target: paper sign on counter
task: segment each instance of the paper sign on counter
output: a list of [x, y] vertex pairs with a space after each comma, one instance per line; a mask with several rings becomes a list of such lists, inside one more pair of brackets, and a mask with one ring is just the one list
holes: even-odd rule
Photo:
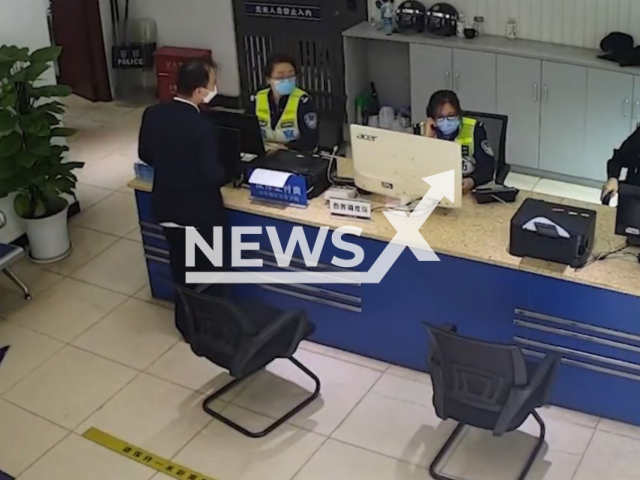
[[249, 179], [249, 184], [254, 184], [268, 186], [278, 188], [283, 188], [291, 176], [291, 173], [271, 170], [256, 168], [252, 173]]

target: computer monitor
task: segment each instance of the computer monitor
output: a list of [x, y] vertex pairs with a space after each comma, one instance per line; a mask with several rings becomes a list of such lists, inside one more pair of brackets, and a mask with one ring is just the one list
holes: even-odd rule
[[627, 236], [627, 241], [629, 245], [640, 246], [640, 186], [636, 186], [620, 182], [615, 234]]
[[256, 116], [252, 114], [222, 110], [210, 110], [205, 114], [218, 127], [219, 154], [228, 176], [228, 181], [234, 181], [239, 179], [244, 171], [244, 165], [242, 161], [242, 154], [259, 156], [265, 154], [265, 149], [259, 124]]
[[399, 199], [401, 204], [407, 204], [415, 200], [422, 199], [430, 187], [422, 179], [426, 177], [453, 170], [455, 174], [455, 203], [445, 198], [441, 201], [439, 206], [449, 208], [460, 208], [462, 204], [462, 150], [460, 145], [456, 143], [410, 134], [351, 124], [351, 142], [355, 173], [354, 177], [356, 186], [363, 190]]

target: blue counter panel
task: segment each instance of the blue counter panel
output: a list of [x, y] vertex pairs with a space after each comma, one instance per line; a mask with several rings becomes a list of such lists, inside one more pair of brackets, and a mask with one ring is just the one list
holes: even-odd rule
[[[552, 403], [580, 411], [640, 425], [640, 298], [508, 268], [442, 255], [439, 262], [419, 262], [407, 248], [380, 284], [314, 286], [310, 287], [240, 285], [235, 288], [236, 295], [261, 299], [285, 309], [304, 309], [317, 327], [313, 341], [414, 369], [425, 370], [428, 351], [428, 340], [423, 321], [437, 325], [456, 324], [460, 333], [476, 338], [519, 345], [530, 355], [541, 355], [553, 351], [562, 353], [565, 364], [561, 367], [552, 396]], [[273, 251], [264, 226], [274, 226], [284, 247], [295, 224], [252, 214], [229, 212], [231, 226], [263, 226], [262, 234], [242, 238], [248, 242], [258, 242], [263, 253]], [[148, 259], [153, 295], [171, 300], [174, 291], [158, 277], [169, 272], [168, 264]], [[344, 239], [357, 244], [365, 251], [365, 260], [358, 270], [368, 270], [386, 247], [387, 243], [346, 235]], [[319, 261], [327, 267], [334, 255], [349, 258], [347, 253], [331, 244], [330, 231]], [[150, 195], [136, 192], [141, 221], [151, 222]], [[162, 240], [152, 235], [144, 238], [145, 246], [162, 247]], [[318, 234], [319, 229], [303, 226], [307, 238], [311, 245]], [[294, 257], [302, 257], [297, 248]]]

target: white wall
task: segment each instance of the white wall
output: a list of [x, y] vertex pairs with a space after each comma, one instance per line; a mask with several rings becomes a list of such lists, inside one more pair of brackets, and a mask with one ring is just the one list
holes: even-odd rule
[[[511, 16], [517, 18], [519, 37], [529, 39], [590, 48], [599, 48], [600, 41], [606, 34], [617, 30], [626, 32], [634, 36], [637, 42], [640, 42], [640, 0], [449, 0], [448, 2], [469, 16], [481, 15], [485, 16], [486, 32], [495, 35], [506, 35], [506, 21]], [[376, 10], [374, 0], [369, 0], [370, 13]], [[436, 0], [422, 1], [428, 6], [433, 5]], [[396, 0], [397, 5], [403, 0]]]
[[[28, 47], [32, 50], [50, 45], [50, 40], [46, 16], [48, 2], [44, 0], [1, 0], [0, 6], [2, 13], [0, 17], [0, 44], [16, 45], [22, 47]], [[11, 196], [0, 200], [0, 210], [6, 214], [8, 222], [6, 226], [0, 230], [0, 242], [8, 243], [19, 237], [25, 232], [21, 220], [16, 216], [13, 204], [13, 197]], [[55, 82], [55, 75], [52, 68], [47, 74], [48, 80], [53, 83]]]
[[[240, 95], [240, 86], [232, 4], [231, 0], [132, 0], [130, 4], [130, 18], [151, 18], [156, 21], [158, 29], [158, 45], [212, 49], [213, 57], [220, 66], [218, 85], [220, 94], [234, 96]], [[109, 0], [100, 0], [103, 28], [108, 61], [110, 65], [112, 39]]]

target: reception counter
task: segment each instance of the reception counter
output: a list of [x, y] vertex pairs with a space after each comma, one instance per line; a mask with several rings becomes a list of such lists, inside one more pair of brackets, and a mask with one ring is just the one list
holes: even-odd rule
[[[317, 328], [313, 341], [414, 369], [425, 369], [428, 344], [423, 322], [438, 324], [455, 323], [462, 334], [493, 341], [517, 343], [533, 361], [550, 352], [558, 352], [564, 357], [552, 399], [553, 403], [589, 413], [640, 425], [640, 296], [640, 265], [633, 255], [625, 255], [593, 263], [578, 271], [557, 264], [513, 257], [508, 252], [510, 220], [523, 200], [530, 197], [596, 210], [598, 214], [595, 254], [624, 246], [624, 238], [614, 235], [615, 209], [542, 195], [523, 192], [515, 204], [477, 205], [471, 197], [465, 197], [463, 208], [458, 210], [436, 210], [422, 227], [421, 233], [440, 258], [441, 262], [419, 262], [407, 248], [380, 284], [310, 285], [244, 285], [236, 287], [236, 294], [262, 299], [286, 309], [299, 308], [306, 310]], [[363, 248], [366, 257], [360, 269], [368, 270], [396, 232], [380, 210], [374, 211], [371, 222], [332, 218], [323, 199], [314, 199], [306, 209], [269, 206], [251, 201], [248, 190], [224, 187], [222, 193], [232, 226], [276, 226], [282, 243], [286, 243], [293, 226], [302, 226], [310, 244], [314, 243], [319, 227], [357, 226], [363, 230], [361, 236], [348, 239]], [[174, 290], [165, 280], [169, 273], [167, 245], [160, 227], [153, 221], [150, 205], [150, 184], [134, 180], [129, 185], [135, 189], [152, 291], [157, 298], [172, 299]], [[254, 254], [273, 270], [281, 270], [275, 262], [264, 227], [262, 235], [248, 236], [245, 241], [260, 242], [260, 251]], [[341, 270], [330, 265], [333, 254], [346, 255], [327, 241], [320, 257], [320, 269]], [[295, 256], [291, 267], [304, 270], [307, 266]]]

